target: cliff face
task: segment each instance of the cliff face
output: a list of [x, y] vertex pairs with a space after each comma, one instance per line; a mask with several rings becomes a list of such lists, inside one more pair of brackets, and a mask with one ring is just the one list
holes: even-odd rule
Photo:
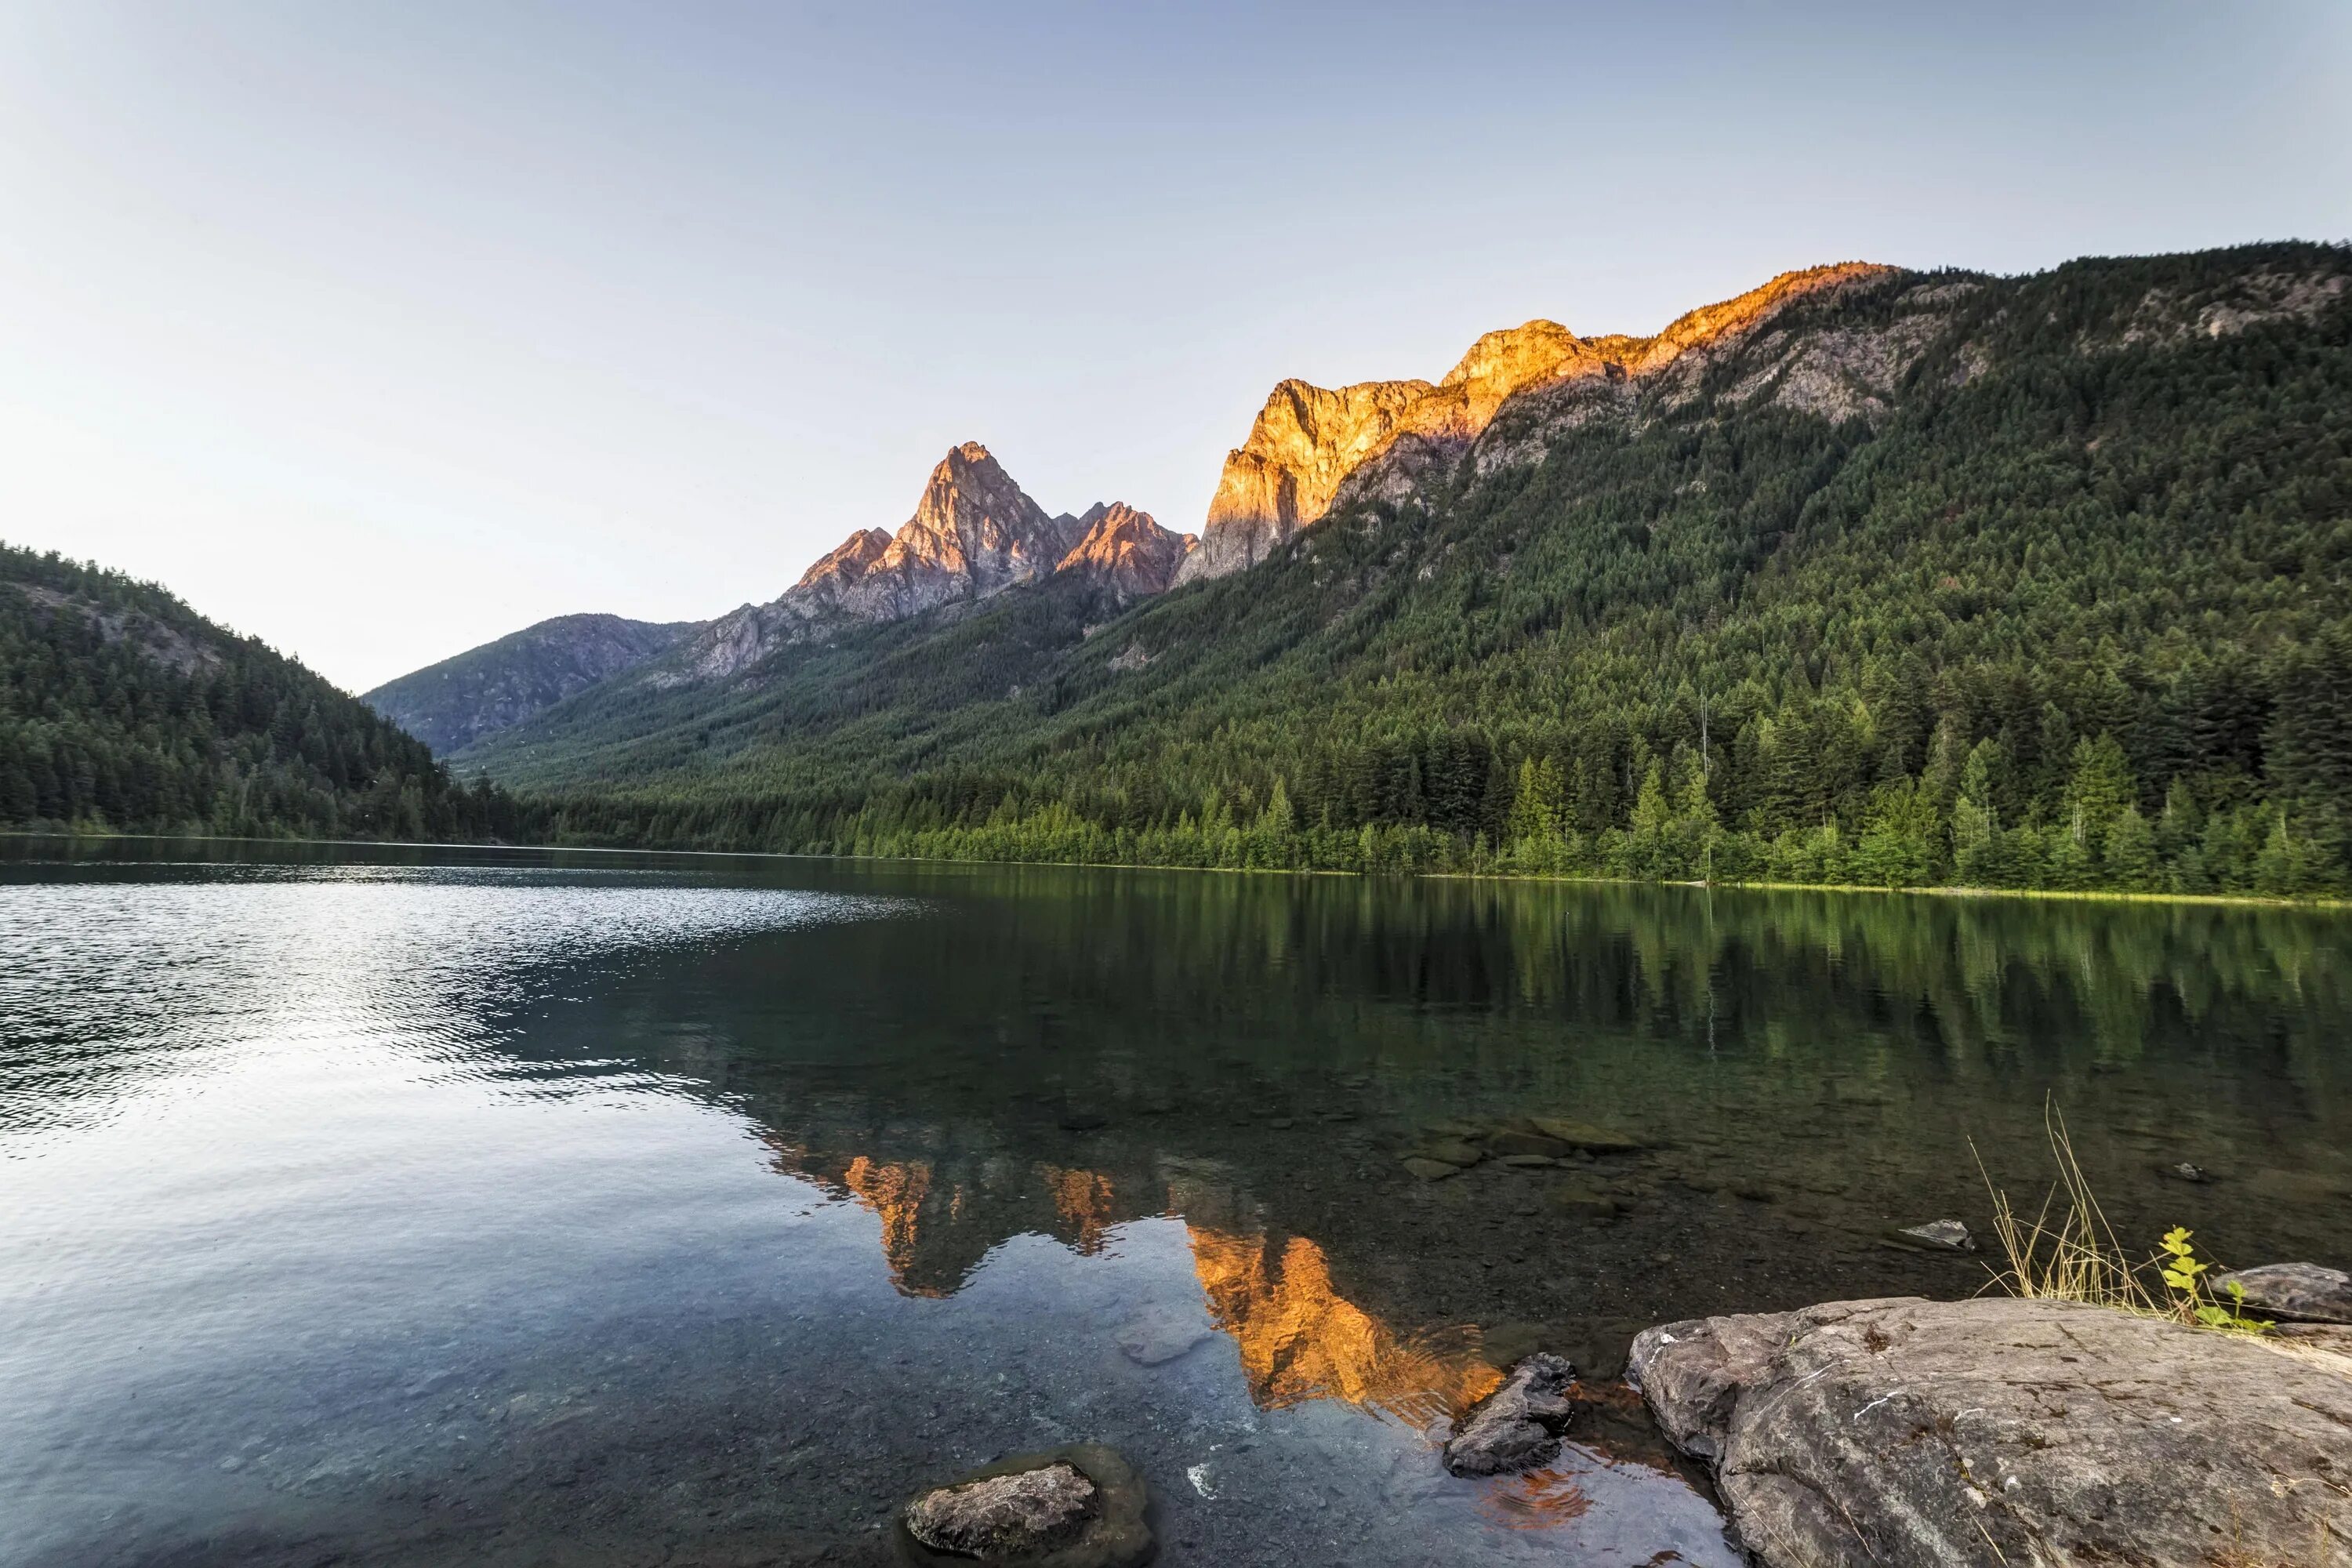
[[535, 716], [583, 689], [648, 661], [698, 627], [698, 623], [648, 624], [608, 615], [584, 614], [552, 618], [404, 676], [363, 694], [362, 700], [444, 756]]
[[1070, 571], [1108, 587], [1123, 599], [1165, 591], [1192, 542], [1122, 502], [1098, 504], [1081, 516], [1048, 514], [1015, 483], [982, 444], [969, 441], [950, 450], [933, 470], [912, 516], [893, 535], [876, 528], [858, 531], [813, 565], [794, 586], [771, 604], [747, 605], [711, 623], [688, 646], [681, 662], [655, 675], [656, 685], [677, 685], [734, 677], [783, 647], [852, 626], [901, 620], [943, 607], [979, 602], [1014, 586]]
[[1408, 381], [1368, 383], [1329, 391], [1294, 380], [1280, 383], [1259, 415], [1244, 444], [1228, 456], [1198, 548], [1179, 571], [1177, 582], [1220, 576], [1253, 564], [1323, 515], [1353, 476], [1393, 454], [1414, 479], [1433, 454], [1454, 455], [1482, 433], [1506, 402], [1524, 392], [1579, 381], [1618, 383], [1656, 375], [1694, 352], [1748, 334], [1789, 301], [1814, 291], [1891, 270], [1864, 264], [1842, 264], [1785, 274], [1736, 299], [1687, 313], [1653, 338], [1611, 335], [1586, 340], [1556, 322], [1539, 320], [1483, 335], [1439, 384]]
[[1178, 582], [1222, 575], [1255, 564], [1271, 548], [1321, 516], [1342, 479], [1405, 428], [1437, 389], [1423, 381], [1376, 382], [1328, 390], [1295, 379], [1278, 384], [1256, 419], [1244, 447], [1228, 454], [1197, 550], [1180, 571]]

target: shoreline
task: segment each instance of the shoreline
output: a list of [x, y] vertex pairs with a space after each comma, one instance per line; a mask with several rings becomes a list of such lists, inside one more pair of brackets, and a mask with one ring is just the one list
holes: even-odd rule
[[866, 865], [1010, 867], [1284, 877], [1357, 878], [1367, 880], [1426, 880], [1772, 892], [1809, 892], [1869, 896], [2120, 903], [2321, 910], [2352, 910], [2352, 896], [2331, 895], [2305, 897], [2246, 893], [2185, 893], [2124, 890], [2016, 889], [1948, 885], [1895, 888], [1864, 884], [1663, 879], [1458, 870], [1368, 873], [1325, 868], [1182, 866], [1126, 861], [994, 859], [741, 849], [684, 848], [559, 843], [522, 844], [499, 841], [413, 841], [10, 828], [0, 830], [0, 841], [37, 839], [85, 843], [129, 842], [243, 844], [269, 846], [455, 851], [511, 851], [534, 854], [656, 855], [795, 861], [843, 861]]

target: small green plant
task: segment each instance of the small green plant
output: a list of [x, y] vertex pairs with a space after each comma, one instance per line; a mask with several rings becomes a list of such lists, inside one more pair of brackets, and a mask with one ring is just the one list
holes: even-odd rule
[[2187, 1323], [2231, 1331], [2259, 1333], [2273, 1326], [2269, 1321], [2252, 1317], [2245, 1312], [2243, 1286], [2234, 1279], [2226, 1285], [2227, 1305], [2216, 1299], [2203, 1278], [2214, 1266], [2198, 1258], [2191, 1241], [2192, 1231], [2177, 1226], [2163, 1237], [2160, 1253], [2154, 1261], [2162, 1280], [2170, 1291], [2173, 1314]]

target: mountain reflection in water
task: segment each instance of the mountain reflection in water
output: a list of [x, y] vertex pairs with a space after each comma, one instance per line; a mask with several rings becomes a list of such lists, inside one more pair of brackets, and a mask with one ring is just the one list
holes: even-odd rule
[[1262, 1229], [1236, 1229], [1248, 1205], [1230, 1186], [1202, 1173], [1171, 1174], [1123, 1204], [1111, 1175], [1049, 1165], [988, 1164], [971, 1183], [939, 1180], [927, 1162], [877, 1160], [864, 1153], [827, 1157], [772, 1134], [767, 1138], [777, 1171], [801, 1177], [876, 1213], [891, 1283], [904, 1295], [941, 1300], [956, 1291], [982, 1257], [1028, 1221], [1082, 1257], [1100, 1253], [1113, 1226], [1125, 1220], [1162, 1214], [1182, 1220], [1211, 1323], [1235, 1342], [1253, 1401], [1266, 1409], [1318, 1399], [1339, 1399], [1423, 1429], [1459, 1415], [1499, 1385], [1501, 1372], [1482, 1354], [1476, 1329], [1459, 1324], [1402, 1331], [1346, 1300], [1334, 1287], [1323, 1249], [1307, 1237], [1274, 1237]]

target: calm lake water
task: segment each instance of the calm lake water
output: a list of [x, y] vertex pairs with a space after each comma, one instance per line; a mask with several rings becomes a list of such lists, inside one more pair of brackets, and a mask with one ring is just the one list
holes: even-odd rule
[[[1124, 1449], [1152, 1486], [1167, 1563], [1733, 1563], [1707, 1497], [1652, 1435], [1615, 1375], [1633, 1330], [1676, 1317], [1882, 1294], [1968, 1295], [1986, 1281], [1983, 1259], [1890, 1247], [1889, 1226], [1989, 1215], [1983, 1167], [2021, 1195], [2047, 1184], [2044, 1104], [2058, 1106], [2119, 1233], [2139, 1247], [2179, 1222], [2225, 1261], [2352, 1260], [2352, 921], [2315, 911], [654, 857], [15, 842], [0, 853], [0, 1563], [885, 1563], [887, 1513], [919, 1485], [1008, 1453], [1095, 1439]], [[1499, 1483], [1446, 1478], [1428, 1436], [1532, 1346], [1562, 1350], [1587, 1373], [1575, 1441], [1551, 1470]], [[1618, 1131], [1640, 1151], [1421, 1180], [1403, 1156], [1534, 1116]], [[2179, 1160], [2210, 1170], [2203, 1185], [2160, 1173]]]

